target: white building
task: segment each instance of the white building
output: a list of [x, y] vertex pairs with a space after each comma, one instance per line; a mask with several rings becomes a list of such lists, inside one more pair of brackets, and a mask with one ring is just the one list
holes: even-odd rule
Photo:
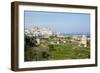
[[31, 30], [25, 29], [24, 32], [24, 34], [30, 37], [32, 37], [32, 35], [30, 31]]
[[48, 38], [52, 35], [52, 31], [46, 28], [41, 28], [34, 26], [36, 27], [34, 27], [30, 29], [25, 29], [25, 34], [29, 36], [31, 36], [43, 38]]
[[82, 35], [82, 37], [80, 41], [79, 45], [84, 45], [82, 46], [87, 47], [87, 39], [86, 35]]
[[38, 31], [40, 31], [40, 34], [42, 38], [48, 38], [52, 35], [52, 31], [48, 30], [50, 29], [44, 28], [42, 28]]

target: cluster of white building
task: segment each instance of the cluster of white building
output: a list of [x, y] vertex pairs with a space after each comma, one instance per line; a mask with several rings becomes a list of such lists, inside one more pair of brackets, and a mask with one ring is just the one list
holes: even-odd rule
[[48, 38], [52, 35], [52, 31], [47, 28], [43, 28], [34, 26], [30, 29], [25, 28], [27, 29], [25, 29], [25, 34], [31, 37], [33, 36], [36, 37], [44, 38]]

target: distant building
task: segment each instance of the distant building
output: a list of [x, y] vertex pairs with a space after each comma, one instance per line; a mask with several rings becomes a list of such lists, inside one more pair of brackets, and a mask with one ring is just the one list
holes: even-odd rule
[[82, 37], [80, 41], [79, 45], [84, 45], [82, 46], [87, 47], [87, 39], [86, 35], [82, 35]]
[[52, 35], [52, 31], [50, 31], [50, 30], [46, 28], [43, 28], [39, 30], [40, 32], [41, 39], [42, 38], [48, 38]]
[[81, 40], [82, 36], [83, 35], [73, 35], [72, 38], [72, 40], [76, 40], [77, 41]]
[[25, 34], [31, 37], [32, 36], [42, 38], [48, 38], [52, 35], [52, 31], [46, 28], [41, 28], [34, 26], [33, 28], [29, 29], [25, 29]]
[[67, 37], [63, 35], [59, 32], [57, 32], [56, 35], [58, 38], [64, 38]]
[[26, 28], [25, 27], [24, 34], [30, 37], [32, 37], [32, 35], [30, 31], [31, 30], [29, 30]]

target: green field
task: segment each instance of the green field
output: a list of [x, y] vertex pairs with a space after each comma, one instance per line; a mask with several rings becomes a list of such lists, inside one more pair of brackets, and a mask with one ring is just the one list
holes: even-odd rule
[[50, 52], [51, 54], [50, 59], [54, 60], [55, 58], [55, 60], [66, 59], [80, 59], [89, 58], [90, 56], [89, 47], [85, 47], [84, 49], [84, 47], [80, 47], [76, 46], [75, 45], [74, 43], [70, 44], [69, 43], [67, 44], [54, 45], [54, 47], [53, 48], [49, 48], [51, 49]]
[[50, 60], [57, 60], [72, 59], [83, 59], [90, 58], [90, 45], [86, 46], [88, 47], [78, 46], [78, 43], [76, 42], [72, 42], [68, 40], [70, 39], [65, 39], [66, 43], [54, 44], [50, 44], [51, 41], [56, 42], [57, 40], [57, 38], [50, 38], [48, 39], [43, 39], [41, 40], [41, 44], [40, 45], [27, 48], [25, 48], [25, 59], [23, 60], [28, 61], [35, 61]]

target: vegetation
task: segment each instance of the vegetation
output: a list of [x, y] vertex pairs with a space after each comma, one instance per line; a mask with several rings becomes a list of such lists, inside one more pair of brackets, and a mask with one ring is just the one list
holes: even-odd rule
[[[36, 38], [35, 37], [31, 37], [31, 38], [25, 35], [25, 59], [23, 60], [28, 61], [35, 61], [50, 60], [55, 60], [70, 59], [81, 59], [90, 58], [90, 45], [89, 45], [86, 47], [82, 46], [78, 46], [78, 43], [76, 42], [71, 42], [70, 40], [71, 38], [70, 37], [63, 39], [67, 42], [66, 43], [62, 43], [62, 41], [60, 41], [60, 39], [56, 37], [51, 37], [47, 39], [43, 39], [39, 40], [41, 41], [39, 45], [35, 45], [36, 41], [35, 40]], [[60, 43], [58, 44], [55, 42], [59, 41]], [[55, 43], [50, 43], [53, 42]]]
[[64, 59], [80, 59], [89, 58], [90, 56], [89, 47], [86, 48], [82, 47], [77, 47], [79, 46], [76, 47], [74, 43], [70, 44], [68, 43], [66, 44], [54, 45], [53, 49], [50, 51], [51, 53], [50, 59], [54, 60], [55, 58], [55, 60]]

